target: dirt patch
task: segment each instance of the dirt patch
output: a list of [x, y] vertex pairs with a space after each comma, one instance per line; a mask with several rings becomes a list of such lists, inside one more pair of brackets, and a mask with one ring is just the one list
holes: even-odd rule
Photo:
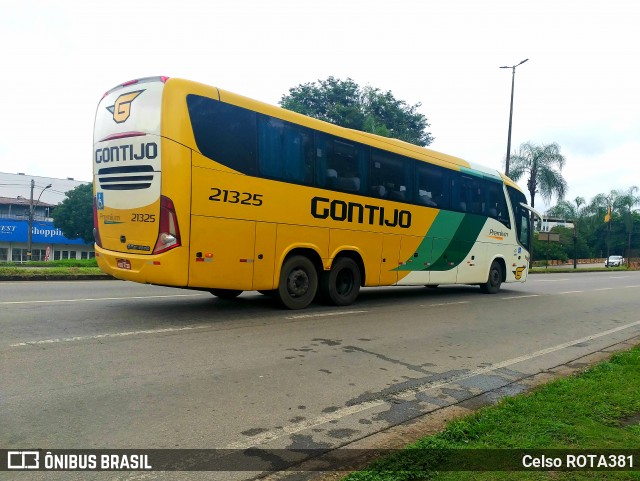
[[620, 420], [620, 427], [626, 427], [638, 425], [640, 424], [640, 412], [639, 412], [629, 416], [628, 416]]

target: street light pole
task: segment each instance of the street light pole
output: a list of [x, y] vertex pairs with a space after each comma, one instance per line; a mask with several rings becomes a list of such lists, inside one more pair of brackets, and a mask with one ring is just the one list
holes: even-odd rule
[[511, 93], [510, 110], [509, 123], [508, 134], [507, 151], [505, 169], [505, 175], [509, 176], [510, 153], [511, 149], [511, 137], [512, 127], [513, 105], [514, 93], [515, 75], [515, 71], [516, 67], [528, 61], [528, 58], [513, 66], [503, 66], [499, 68], [512, 68], [512, 84]]
[[[32, 178], [31, 183], [31, 190], [29, 207], [28, 224], [28, 237], [27, 258], [28, 262], [32, 260], [32, 233], [34, 217], [34, 202], [33, 202], [35, 182]], [[44, 191], [52, 187], [52, 184], [49, 184], [43, 188], [39, 195], [35, 204], [37, 206]]]

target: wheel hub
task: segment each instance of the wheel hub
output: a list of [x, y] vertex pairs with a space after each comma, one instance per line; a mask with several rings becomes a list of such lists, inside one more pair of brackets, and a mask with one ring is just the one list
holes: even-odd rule
[[300, 297], [304, 295], [309, 289], [309, 278], [307, 273], [303, 270], [293, 270], [289, 276], [287, 284], [287, 289], [290, 294], [295, 297]]

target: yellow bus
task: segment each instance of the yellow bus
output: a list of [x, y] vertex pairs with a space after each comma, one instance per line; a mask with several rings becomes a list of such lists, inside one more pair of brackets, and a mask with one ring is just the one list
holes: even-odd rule
[[340, 127], [203, 84], [175, 78], [155, 77], [126, 82], [106, 92], [98, 106], [95, 121], [93, 158], [95, 250], [100, 268], [114, 277], [137, 282], [204, 290], [223, 298], [234, 298], [243, 291], [258, 291], [275, 297], [288, 309], [306, 308], [315, 298], [339, 306], [353, 303], [363, 286], [474, 284], [489, 293], [496, 293], [503, 282], [525, 282], [528, 273], [531, 211], [519, 186], [499, 172], [405, 142]]

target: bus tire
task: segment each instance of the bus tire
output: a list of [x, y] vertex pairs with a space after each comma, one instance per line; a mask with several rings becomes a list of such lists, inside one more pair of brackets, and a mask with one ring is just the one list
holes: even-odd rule
[[209, 292], [213, 295], [220, 298], [225, 299], [233, 299], [237, 297], [243, 292], [242, 290], [220, 289], [210, 289]]
[[480, 285], [480, 288], [483, 293], [494, 294], [498, 292], [500, 288], [502, 282], [503, 276], [503, 271], [501, 266], [498, 261], [493, 261], [490, 268], [487, 282]]
[[294, 255], [286, 260], [282, 267], [277, 293], [277, 297], [281, 304], [285, 307], [293, 310], [305, 308], [312, 302], [316, 294], [318, 286], [318, 276], [315, 267], [309, 258], [301, 255]]
[[323, 272], [321, 279], [320, 286], [321, 297], [323, 301], [339, 306], [344, 306], [352, 304], [356, 299], [359, 293], [361, 282], [361, 275], [359, 267], [353, 259], [346, 257], [341, 257], [335, 261], [330, 271]]

